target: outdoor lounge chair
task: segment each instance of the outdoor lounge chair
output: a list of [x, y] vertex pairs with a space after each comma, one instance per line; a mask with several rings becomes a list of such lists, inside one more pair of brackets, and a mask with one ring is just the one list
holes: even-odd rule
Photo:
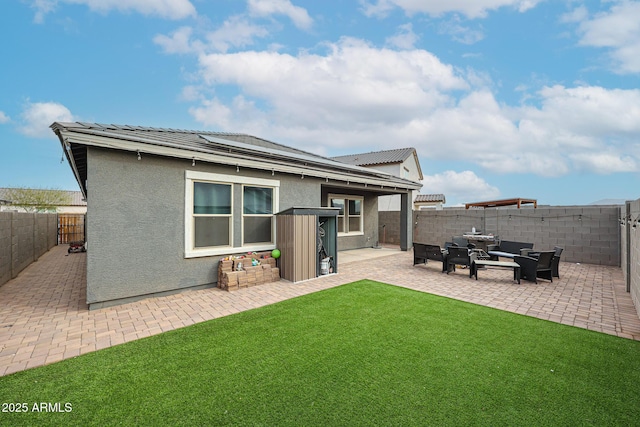
[[427, 264], [428, 260], [438, 261], [442, 262], [442, 272], [446, 271], [446, 253], [439, 247], [441, 246], [427, 244], [417, 243], [414, 242], [413, 245], [414, 254], [414, 258], [413, 265], [420, 264]]
[[563, 251], [563, 248], [555, 246], [554, 249], [555, 253], [553, 258], [552, 261], [551, 268], [552, 266], [552, 276], [560, 278], [559, 273], [559, 267], [560, 257]]
[[536, 283], [538, 278], [542, 278], [553, 282], [552, 273], [552, 260], [555, 254], [555, 251], [544, 251], [539, 253], [537, 258], [529, 256], [522, 256], [516, 255], [513, 261], [520, 265], [521, 273], [521, 279], [532, 281]]
[[470, 252], [470, 250], [466, 247], [462, 247], [452, 246], [448, 248], [448, 253], [446, 259], [447, 268], [446, 271], [448, 275], [450, 271], [455, 271], [455, 266], [458, 265], [467, 266], [469, 269], [469, 277], [472, 277], [471, 271], [471, 267], [472, 263], [475, 258], [475, 253]]
[[[552, 277], [559, 277], [559, 264], [561, 255], [563, 251], [563, 248], [555, 246], [554, 249], [554, 255], [552, 259], [551, 265], [552, 273]], [[538, 258], [540, 253], [539, 251], [533, 251], [525, 253], [523, 249], [522, 255], [529, 256], [534, 258]]]

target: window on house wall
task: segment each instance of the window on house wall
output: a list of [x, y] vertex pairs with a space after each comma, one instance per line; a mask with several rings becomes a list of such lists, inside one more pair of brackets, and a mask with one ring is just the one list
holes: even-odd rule
[[339, 208], [337, 219], [337, 223], [338, 233], [345, 233], [345, 199], [331, 198], [330, 201], [330, 206], [334, 208]]
[[362, 232], [362, 203], [362, 199], [348, 199], [348, 209], [346, 213], [348, 220], [348, 232]]
[[273, 188], [266, 187], [244, 186], [243, 191], [243, 238], [244, 244], [269, 243], [274, 243], [273, 223], [274, 219], [273, 200]]
[[362, 211], [363, 201], [363, 197], [357, 196], [330, 195], [330, 206], [333, 207], [340, 208], [337, 217], [338, 229], [338, 233], [343, 235], [350, 234], [363, 234], [363, 215]]
[[274, 213], [278, 211], [279, 181], [240, 176], [186, 171], [185, 202], [185, 257], [213, 256], [225, 254], [273, 249], [275, 240], [275, 222]]
[[230, 246], [232, 239], [232, 229], [231, 225], [232, 217], [232, 186], [228, 184], [224, 184], [193, 181], [193, 200], [194, 248], [211, 247]]

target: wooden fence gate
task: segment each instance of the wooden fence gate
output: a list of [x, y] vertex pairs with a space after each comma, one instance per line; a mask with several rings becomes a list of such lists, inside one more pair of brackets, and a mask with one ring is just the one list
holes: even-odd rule
[[85, 241], [85, 214], [58, 214], [58, 244], [62, 244], [69, 243], [73, 241]]

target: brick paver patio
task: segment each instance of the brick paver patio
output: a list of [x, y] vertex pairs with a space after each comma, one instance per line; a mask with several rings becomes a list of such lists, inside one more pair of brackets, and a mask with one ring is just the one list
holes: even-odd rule
[[439, 263], [431, 261], [428, 265], [412, 266], [412, 254], [388, 249], [354, 252], [339, 259], [340, 273], [296, 284], [282, 281], [229, 292], [213, 289], [200, 290], [147, 299], [119, 306], [89, 311], [86, 304], [85, 279], [86, 254], [66, 254], [66, 247], [59, 246], [48, 252], [14, 279], [0, 287], [0, 376], [51, 363], [133, 340], [265, 305], [365, 278], [478, 304], [640, 341], [640, 319], [625, 288], [621, 268], [583, 264], [561, 263], [560, 278], [551, 283], [542, 280], [537, 284], [524, 281], [518, 286], [512, 279], [512, 271], [499, 269], [482, 270], [478, 281], [468, 278], [468, 270], [458, 269], [455, 273], [443, 274]]

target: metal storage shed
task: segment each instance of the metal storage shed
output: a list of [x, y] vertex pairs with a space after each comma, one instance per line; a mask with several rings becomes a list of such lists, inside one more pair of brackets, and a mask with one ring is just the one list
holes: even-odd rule
[[333, 273], [337, 272], [338, 265], [337, 252], [337, 216], [340, 208], [325, 207], [313, 208], [294, 207], [278, 213], [276, 217], [277, 231], [276, 243], [281, 253], [279, 264], [281, 277], [292, 282], [296, 282], [317, 277], [321, 274], [322, 250], [332, 259]]

